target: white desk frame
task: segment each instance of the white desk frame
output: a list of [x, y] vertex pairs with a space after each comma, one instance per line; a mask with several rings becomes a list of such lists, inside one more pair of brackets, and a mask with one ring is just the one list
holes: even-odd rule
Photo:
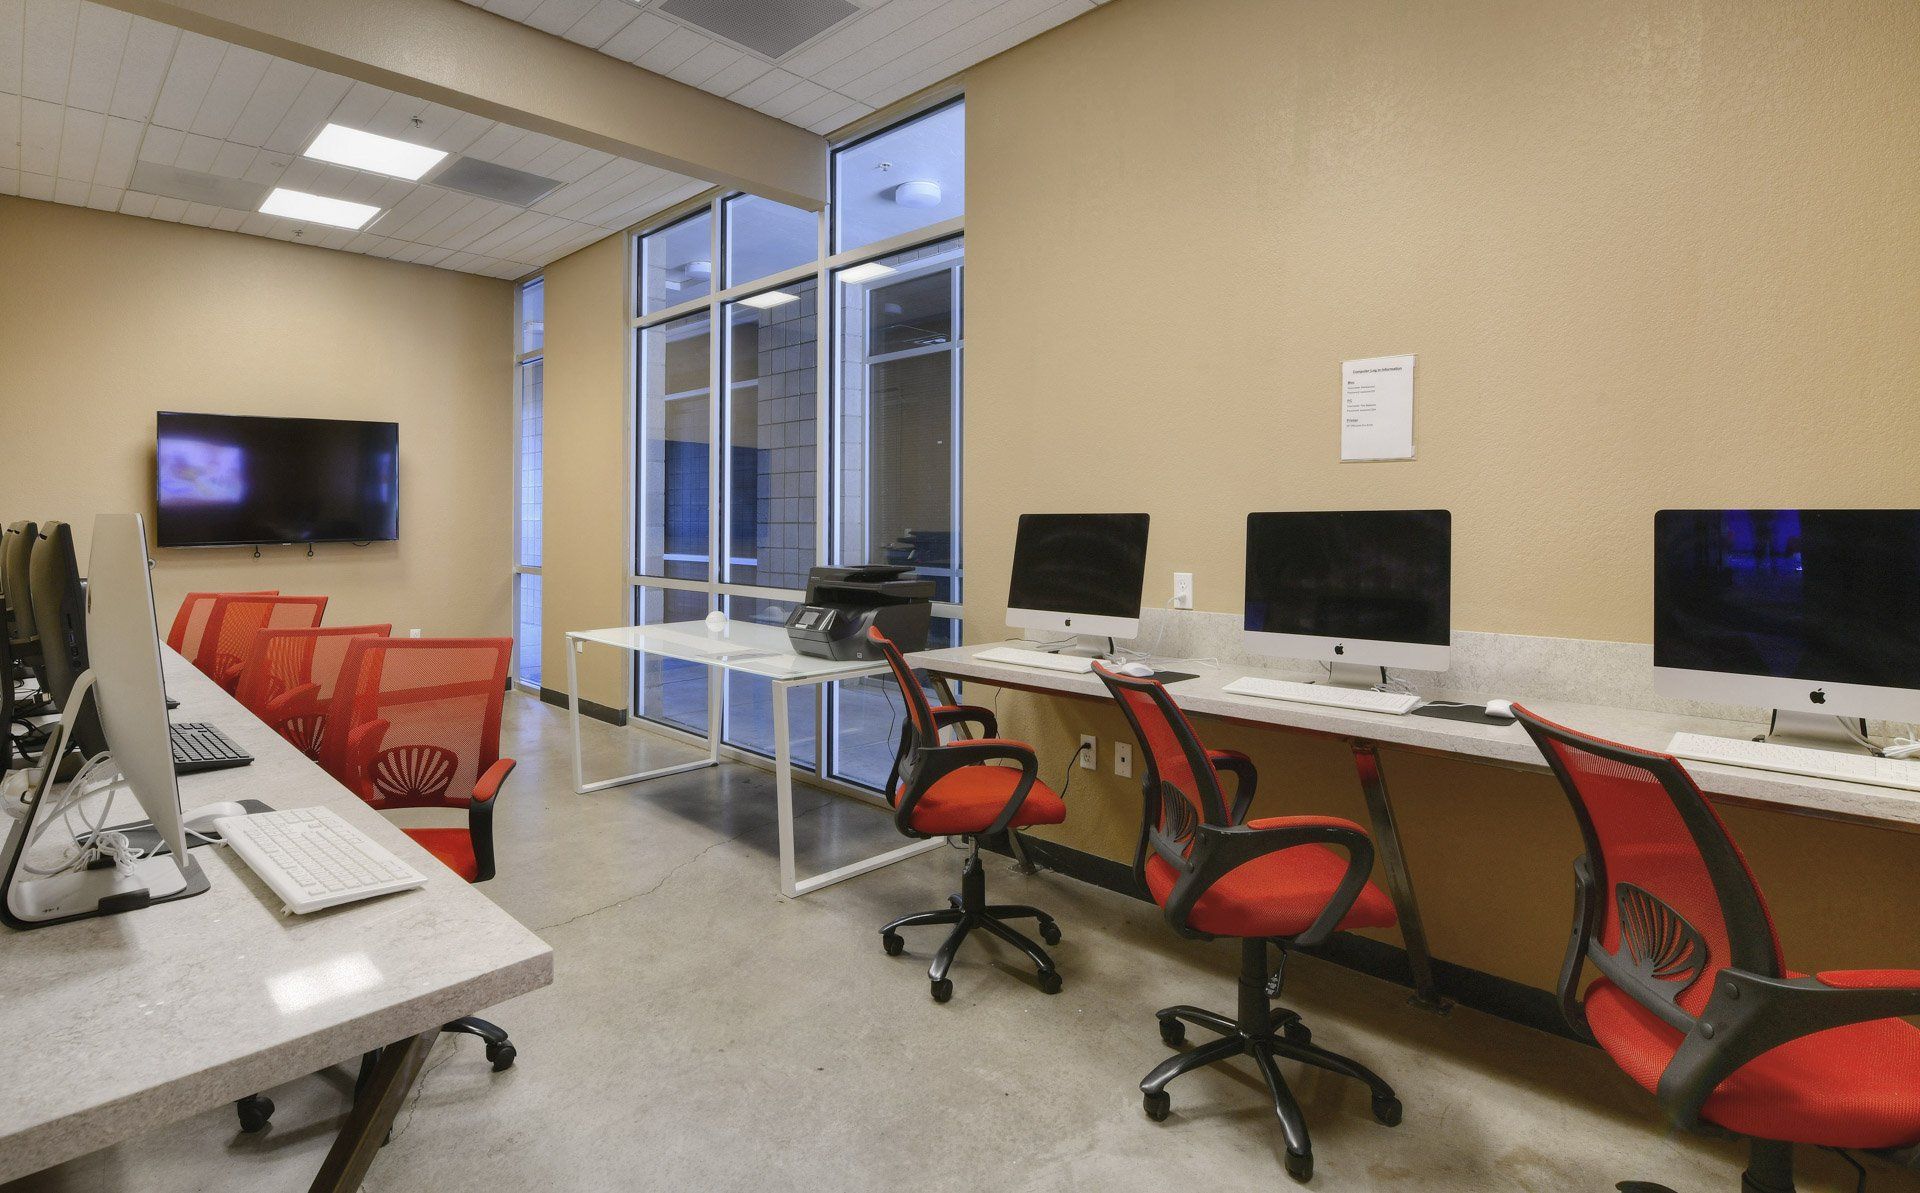
[[[717, 766], [721, 760], [721, 676], [726, 670], [771, 680], [781, 892], [791, 899], [945, 846], [945, 838], [916, 841], [819, 874], [802, 877], [797, 873], [791, 721], [788, 694], [798, 688], [886, 673], [884, 661], [838, 661], [795, 655], [783, 627], [731, 620], [719, 631], [710, 630], [704, 621], [567, 632], [568, 700], [576, 793], [585, 794]], [[709, 667], [707, 757], [590, 782], [584, 773], [577, 658], [588, 642], [638, 655], [646, 654], [703, 664]], [[881, 797], [847, 791], [851, 796], [891, 811], [891, 806]]]

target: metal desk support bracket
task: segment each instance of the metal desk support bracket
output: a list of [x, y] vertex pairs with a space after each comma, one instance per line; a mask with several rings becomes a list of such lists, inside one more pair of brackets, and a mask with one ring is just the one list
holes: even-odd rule
[[1410, 1001], [1420, 1008], [1443, 1014], [1451, 1009], [1452, 1003], [1440, 994], [1433, 970], [1431, 954], [1377, 747], [1371, 742], [1355, 739], [1350, 746], [1367, 806], [1373, 837], [1386, 872], [1389, 894], [1395, 906], [1413, 980], [1414, 993]]

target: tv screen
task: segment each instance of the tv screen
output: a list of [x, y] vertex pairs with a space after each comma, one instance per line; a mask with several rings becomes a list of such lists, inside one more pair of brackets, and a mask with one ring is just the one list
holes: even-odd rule
[[157, 543], [163, 547], [176, 547], [343, 541], [358, 542], [395, 540], [398, 526], [397, 423], [158, 412], [157, 417]]

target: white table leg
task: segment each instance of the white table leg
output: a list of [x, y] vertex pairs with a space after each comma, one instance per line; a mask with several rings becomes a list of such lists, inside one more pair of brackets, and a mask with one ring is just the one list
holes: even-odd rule
[[584, 794], [716, 766], [719, 760], [717, 736], [710, 734], [707, 757], [691, 762], [671, 765], [589, 783], [585, 780], [579, 706], [580, 701], [576, 659], [580, 643], [569, 638], [567, 651], [569, 711], [573, 751], [573, 768], [576, 794]]

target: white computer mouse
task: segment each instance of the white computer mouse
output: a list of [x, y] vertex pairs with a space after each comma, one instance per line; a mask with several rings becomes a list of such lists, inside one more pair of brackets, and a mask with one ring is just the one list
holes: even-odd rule
[[1142, 662], [1122, 662], [1109, 665], [1109, 669], [1118, 675], [1139, 678], [1151, 678], [1157, 673], [1152, 666]]
[[1487, 716], [1511, 720], [1516, 718], [1511, 701], [1502, 699], [1488, 701], [1485, 707], [1485, 712]]
[[183, 827], [191, 831], [204, 834], [215, 830], [215, 821], [222, 817], [246, 815], [250, 812], [241, 802], [225, 801], [194, 809], [183, 816]]

